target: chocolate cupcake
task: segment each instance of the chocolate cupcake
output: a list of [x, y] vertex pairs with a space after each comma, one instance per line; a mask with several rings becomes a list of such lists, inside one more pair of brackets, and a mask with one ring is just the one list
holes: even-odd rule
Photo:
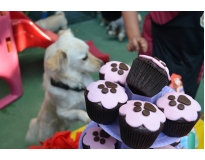
[[116, 139], [112, 137], [101, 128], [99, 127], [94, 127], [96, 128], [92, 128], [88, 129], [82, 139], [82, 143], [83, 149], [116, 149], [117, 144], [117, 140]]
[[163, 133], [171, 137], [182, 137], [187, 135], [192, 129], [200, 117], [200, 114], [201, 108], [198, 102], [194, 100], [191, 96], [188, 95], [183, 93], [174, 92], [170, 92], [165, 94], [160, 98], [158, 99], [156, 103], [159, 109], [163, 111], [165, 116], [166, 116], [166, 121], [164, 125]]
[[126, 81], [126, 79], [130, 69], [130, 66], [124, 63], [117, 61], [111, 61], [109, 62], [108, 62], [100, 68], [99, 75], [100, 80], [105, 80], [120, 84], [122, 86], [124, 86]]
[[124, 105], [119, 109], [119, 118], [120, 130], [121, 138], [124, 143], [131, 148], [136, 149], [146, 149], [150, 148], [162, 130], [166, 119], [164, 114], [155, 105], [151, 103], [137, 100], [130, 100]]
[[117, 117], [119, 113], [119, 108], [124, 104], [127, 102], [128, 98], [127, 94], [125, 93], [125, 89], [118, 84], [103, 80], [99, 80], [95, 82], [94, 82], [89, 85], [85, 91], [85, 95], [86, 107], [88, 115], [90, 119], [97, 123], [102, 124], [108, 124], [114, 122]]
[[129, 73], [127, 77], [126, 81], [130, 89], [135, 94], [137, 94], [145, 96], [152, 97], [161, 91], [163, 87], [164, 87], [169, 84], [170, 78], [169, 71], [167, 67], [166, 68], [166, 64], [157, 58], [156, 57], [154, 58], [150, 56], [142, 55], [139, 56], [139, 57], [134, 60]]

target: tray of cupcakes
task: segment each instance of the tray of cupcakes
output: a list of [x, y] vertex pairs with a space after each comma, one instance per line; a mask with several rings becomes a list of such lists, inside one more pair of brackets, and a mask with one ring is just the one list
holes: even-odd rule
[[140, 55], [133, 62], [131, 67], [123, 62], [111, 61], [102, 66], [99, 72], [99, 80], [88, 85], [84, 93], [87, 113], [92, 121], [86, 127], [81, 136], [79, 143], [79, 148], [82, 149], [178, 149], [181, 137], [186, 136], [192, 129], [200, 117], [201, 107], [199, 103], [190, 96], [184, 93], [179, 93], [168, 87], [170, 79], [169, 70], [164, 62], [155, 57]]

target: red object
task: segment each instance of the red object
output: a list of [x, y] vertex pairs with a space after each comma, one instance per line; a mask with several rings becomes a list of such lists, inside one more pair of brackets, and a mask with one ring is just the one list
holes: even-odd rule
[[159, 12], [155, 11], [151, 11], [150, 14], [152, 20], [157, 23], [161, 25], [166, 23], [173, 19], [175, 17], [181, 12], [179, 11], [171, 11], [173, 12], [167, 11], [161, 11]]
[[70, 138], [71, 134], [71, 131], [65, 131], [61, 132], [58, 132], [53, 135], [53, 137], [47, 139], [43, 142], [41, 142], [41, 146], [36, 145], [28, 147], [30, 148], [28, 149], [78, 149], [78, 145], [80, 138], [82, 132], [80, 132], [76, 133], [76, 137], [75, 140], [74, 140]]
[[87, 45], [88, 43], [90, 53], [91, 53], [96, 57], [100, 59], [105, 63], [109, 61], [109, 55], [108, 54], [104, 54], [96, 47], [92, 41], [86, 41]]
[[[11, 11], [10, 13], [11, 15], [13, 32], [17, 50], [19, 52], [23, 51], [25, 48], [36, 47], [47, 48], [47, 47], [58, 39], [58, 35], [48, 30], [46, 30], [38, 26], [29, 19], [23, 12], [15, 11]], [[90, 51], [93, 55], [100, 59], [105, 63], [109, 61], [109, 56], [108, 54], [104, 54], [98, 49], [97, 48], [92, 41], [87, 41], [86, 43], [89, 45]]]
[[148, 49], [146, 53], [144, 53], [144, 52], [140, 50], [139, 53], [139, 55], [141, 55], [145, 54], [149, 56], [152, 56], [153, 45], [152, 30], [152, 21], [153, 21], [158, 24], [164, 24], [171, 20], [179, 14], [179, 11], [171, 11], [173, 12], [167, 11], [162, 11], [158, 12], [155, 11], [151, 12], [145, 16], [144, 25], [143, 24], [142, 38], [143, 36], [146, 40], [148, 44]]
[[16, 43], [17, 51], [20, 52], [27, 48], [36, 47], [46, 48], [53, 43], [58, 39], [58, 36], [52, 32], [42, 29], [41, 28], [36, 26], [34, 23], [29, 20], [25, 19], [15, 19], [17, 20], [12, 20], [12, 24], [15, 41]]
[[17, 52], [14, 39], [13, 36], [11, 24], [10, 20], [10, 16], [9, 12], [0, 12], [0, 60], [0, 78], [4, 79], [9, 85], [10, 87], [10, 94], [0, 100], [0, 109], [2, 109], [6, 106], [20, 97], [23, 93], [22, 81], [21, 78], [19, 64]]
[[143, 24], [142, 38], [143, 36], [146, 40], [148, 44], [148, 48], [146, 53], [145, 53], [141, 50], [139, 51], [139, 55], [141, 55], [145, 54], [149, 56], [153, 55], [152, 54], [153, 44], [152, 46], [153, 42], [152, 37], [152, 32], [151, 27], [152, 23], [150, 14], [149, 14], [145, 16], [144, 25]]
[[197, 84], [200, 83], [201, 80], [204, 73], [204, 60], [203, 60], [199, 74], [198, 78], [197, 79]]
[[46, 48], [58, 39], [58, 35], [48, 30], [46, 30], [38, 26], [27, 17], [23, 12], [16, 11], [12, 11], [10, 12], [12, 21], [11, 20], [12, 25], [13, 33], [17, 49], [18, 52], [20, 52], [27, 48], [36, 47]]

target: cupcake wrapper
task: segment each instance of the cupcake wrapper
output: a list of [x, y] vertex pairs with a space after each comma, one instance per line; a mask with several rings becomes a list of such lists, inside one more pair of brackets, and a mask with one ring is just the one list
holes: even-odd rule
[[126, 80], [127, 84], [134, 88], [140, 92], [142, 92], [145, 96], [152, 97], [161, 91], [163, 87], [167, 85], [169, 82], [168, 78], [167, 78], [161, 73], [156, 69], [154, 68], [149, 64], [140, 60], [136, 59], [133, 62], [132, 66]]
[[126, 93], [128, 96], [128, 100], [137, 100], [146, 101], [156, 104], [156, 101], [166, 93], [169, 92], [173, 92], [174, 90], [167, 86], [164, 87], [161, 92], [160, 92], [154, 96], [152, 97], [148, 97], [140, 95], [139, 95], [132, 93], [132, 91], [130, 90], [128, 85], [126, 83], [125, 85], [125, 89]]
[[[83, 149], [90, 149], [90, 146], [85, 145], [82, 140], [82, 145]], [[81, 139], [83, 139], [86, 134], [84, 134], [83, 138]]]
[[162, 131], [162, 132], [168, 136], [173, 137], [182, 137], [187, 135], [192, 129], [199, 119], [200, 116], [198, 116], [197, 120], [192, 122], [180, 122], [172, 121], [168, 119], [166, 119], [166, 121], [164, 125], [164, 127]]
[[114, 122], [117, 117], [119, 113], [119, 108], [124, 104], [119, 104], [118, 102], [118, 104], [115, 108], [111, 109], [107, 109], [101, 106], [100, 106], [96, 103], [90, 102], [87, 97], [87, 94], [85, 94], [86, 108], [88, 115], [90, 118], [92, 120], [97, 123], [102, 124], [109, 124], [113, 122]]
[[[102, 80], [106, 80], [104, 78], [104, 74], [99, 73], [99, 79]], [[118, 84], [123, 87], [125, 86], [119, 82], [113, 82]]]
[[[83, 142], [83, 138], [86, 133], [86, 132], [89, 128], [98, 127], [102, 127], [102, 129], [106, 131], [109, 135], [118, 140], [117, 150], [118, 149], [133, 149], [131, 148], [122, 142], [120, 135], [120, 127], [118, 121], [119, 123], [119, 121], [118, 117], [114, 123], [116, 124], [111, 123], [113, 124], [110, 125], [106, 125], [98, 124], [93, 121], [92, 121], [87, 125], [85, 129], [82, 133], [80, 137], [79, 144], [79, 149], [83, 149], [82, 142]], [[171, 144], [179, 140], [179, 138], [180, 137], [170, 137], [161, 132], [160, 133], [155, 141], [150, 148], [154, 148], [166, 146]], [[180, 145], [185, 141], [184, 139], [188, 136], [183, 136], [185, 137], [180, 138], [181, 140]], [[187, 148], [186, 146], [185, 148]]]
[[90, 149], [90, 147], [82, 143], [83, 149]]
[[132, 92], [127, 84], [125, 84], [125, 89], [126, 93], [128, 96], [128, 100], [138, 100], [150, 102], [154, 104], [156, 104], [156, 101], [166, 93], [170, 92], [174, 92], [175, 91], [171, 88], [167, 86], [164, 87], [159, 93], [152, 97], [148, 97], [140, 95], [135, 94]]
[[144, 133], [143, 132], [141, 133], [128, 125], [125, 120], [125, 117], [121, 116], [119, 116], [120, 124], [120, 128], [121, 138], [123, 142], [124, 143], [129, 147], [135, 149], [146, 149], [150, 147], [154, 142], [157, 138], [161, 131], [163, 127], [163, 125], [161, 125], [161, 127], [158, 131], [154, 132]]
[[100, 80], [104, 80], [104, 74], [101, 74], [99, 71], [99, 78]]
[[171, 146], [175, 147], [179, 145], [180, 144], [180, 140], [179, 142], [177, 142], [170, 144]]
[[[90, 146], [88, 146], [82, 143], [83, 149], [90, 149]], [[122, 148], [118, 147], [118, 142], [116, 142], [114, 150], [115, 149], [120, 149]], [[94, 148], [97, 149], [98, 149], [98, 148]], [[99, 149], [100, 149], [101, 148], [99, 148]]]

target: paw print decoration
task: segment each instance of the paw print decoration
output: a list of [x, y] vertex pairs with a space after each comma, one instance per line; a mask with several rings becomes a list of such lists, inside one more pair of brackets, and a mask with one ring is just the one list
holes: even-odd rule
[[142, 115], [147, 116], [151, 115], [150, 114], [150, 112], [156, 112], [156, 108], [151, 104], [149, 103], [145, 103], [144, 105], [144, 109], [141, 102], [135, 102], [134, 105], [135, 107], [133, 109], [134, 112], [140, 112], [143, 108]]
[[109, 92], [109, 88], [110, 88], [110, 92], [112, 93], [116, 93], [117, 92], [116, 87], [117, 89], [117, 84], [107, 81], [106, 81], [104, 86], [104, 84], [100, 84], [99, 83], [98, 88], [102, 90], [100, 91], [104, 94], [108, 93]]
[[112, 67], [111, 70], [112, 72], [116, 72], [120, 75], [123, 75], [124, 73], [124, 71], [128, 71], [129, 69], [127, 65], [123, 63], [120, 63], [119, 66], [119, 70], [117, 64], [118, 63], [112, 63], [111, 66]]
[[96, 142], [98, 142], [103, 145], [104, 144], [106, 143], [106, 138], [109, 138], [111, 136], [103, 130], [99, 131], [101, 132], [95, 131], [93, 133], [94, 139], [92, 139]]
[[[191, 101], [185, 96], [184, 95], [180, 95], [177, 100], [179, 103], [177, 106], [178, 109], [180, 110], [184, 110], [186, 104], [186, 106], [187, 106], [191, 105]], [[176, 106], [177, 102], [176, 104], [176, 97], [173, 95], [169, 95], [168, 98], [169, 101], [170, 99], [169, 104], [169, 106], [172, 107]]]
[[177, 120], [182, 118], [187, 121], [194, 121], [198, 118], [198, 114], [201, 110], [201, 107], [199, 103], [190, 96], [186, 94], [178, 92], [170, 92], [166, 93], [161, 97], [157, 100], [156, 104], [159, 109], [162, 110], [165, 115], [167, 119], [172, 120]]
[[154, 132], [158, 130], [160, 128], [160, 124], [165, 122], [166, 118], [163, 112], [160, 111], [157, 107], [157, 106], [149, 102], [137, 100], [128, 100], [126, 104], [122, 105], [119, 110], [119, 114], [122, 116], [125, 116], [125, 120], [127, 124], [133, 127], [138, 127], [143, 126], [149, 130]]

